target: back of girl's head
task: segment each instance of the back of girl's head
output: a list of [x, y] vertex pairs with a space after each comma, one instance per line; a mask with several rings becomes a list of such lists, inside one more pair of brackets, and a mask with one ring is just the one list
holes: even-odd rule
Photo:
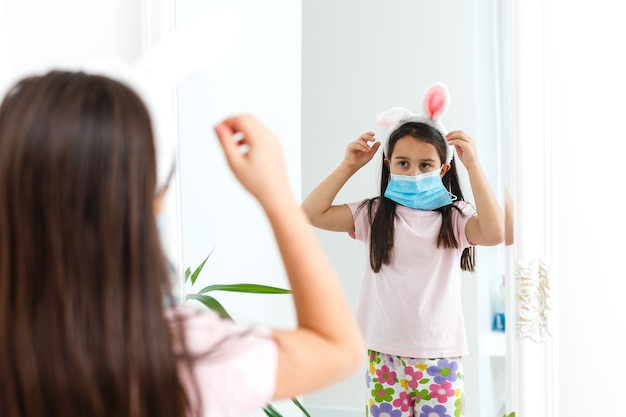
[[[146, 399], [162, 386], [175, 392], [179, 390], [162, 303], [169, 278], [160, 246], [153, 209], [156, 176], [155, 153], [149, 115], [143, 103], [131, 89], [106, 77], [60, 71], [22, 80], [10, 90], [0, 107], [0, 340], [0, 403], [5, 411], [0, 416], [119, 415], [123, 409], [130, 414], [159, 416], [182, 411], [182, 401]], [[154, 382], [147, 382], [145, 371], [159, 368], [159, 360], [162, 367]], [[129, 383], [137, 388], [131, 407]]]
[[[118, 269], [130, 260], [122, 260], [130, 241], [136, 239], [151, 247], [157, 241], [152, 212], [155, 183], [155, 158], [149, 117], [141, 101], [130, 89], [110, 79], [81, 73], [53, 72], [46, 75], [22, 80], [7, 96], [0, 111], [0, 218], [2, 234], [1, 263], [6, 272], [36, 278], [43, 273], [56, 275], [65, 282], [75, 279], [78, 286], [100, 286], [103, 291], [108, 282], [81, 284], [85, 277], [98, 273], [108, 276], [111, 268]], [[15, 283], [25, 287], [26, 282]]]

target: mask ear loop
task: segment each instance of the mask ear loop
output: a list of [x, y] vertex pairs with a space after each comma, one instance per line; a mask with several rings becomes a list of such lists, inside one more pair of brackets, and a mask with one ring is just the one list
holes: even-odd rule
[[[446, 188], [446, 190], [448, 193], [450, 197], [452, 202], [457, 201], [458, 197], [451, 192], [451, 190]], [[440, 169], [440, 170], [443, 169], [443, 164], [441, 168]], [[450, 172], [449, 170], [444, 176]]]

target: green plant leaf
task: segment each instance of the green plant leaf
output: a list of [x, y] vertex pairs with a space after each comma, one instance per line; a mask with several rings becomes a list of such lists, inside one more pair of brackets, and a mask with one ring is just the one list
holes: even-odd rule
[[304, 407], [299, 401], [297, 398], [291, 398], [292, 402], [303, 412], [306, 417], [311, 417], [307, 410]]
[[187, 294], [186, 299], [189, 300], [196, 300], [200, 302], [208, 308], [216, 312], [223, 318], [232, 320], [232, 318], [223, 306], [214, 298], [210, 296], [197, 294]]
[[211, 291], [224, 291], [248, 293], [267, 294], [288, 294], [292, 292], [290, 290], [281, 288], [257, 284], [243, 283], [238, 284], [220, 284], [210, 285], [204, 288], [197, 293], [200, 294], [204, 294]]
[[190, 276], [192, 285], [194, 285], [196, 281], [198, 276], [202, 270], [206, 262], [213, 252], [214, 250], [213, 248], [211, 251], [203, 261], [195, 270]]
[[263, 410], [268, 417], [282, 417], [282, 413], [281, 415], [271, 404], [267, 404], [265, 408]]
[[[237, 284], [218, 284], [210, 285], [204, 288], [197, 293], [186, 294], [186, 300], [194, 300], [198, 301], [211, 310], [215, 311], [223, 318], [233, 320], [221, 303], [213, 297], [204, 294], [213, 291], [224, 291], [245, 293], [266, 294], [291, 294], [290, 290], [281, 288], [257, 284], [245, 283]], [[185, 272], [185, 282], [191, 280], [192, 285], [194, 285], [207, 260], [212, 255], [213, 249], [209, 254], [197, 268], [192, 273], [190, 267]], [[283, 417], [281, 413], [271, 404], [267, 404], [263, 409], [264, 413], [269, 417]], [[306, 417], [312, 417], [304, 407], [296, 398], [292, 398], [292, 402], [303, 412]]]

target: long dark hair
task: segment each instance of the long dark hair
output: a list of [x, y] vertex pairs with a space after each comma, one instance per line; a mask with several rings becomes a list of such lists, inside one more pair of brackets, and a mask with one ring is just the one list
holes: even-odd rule
[[134, 92], [120, 83], [104, 77], [68, 72], [51, 72], [45, 75], [24, 79], [11, 89], [0, 107], [0, 416], [5, 417], [183, 417], [190, 407], [178, 377], [170, 329], [164, 315], [164, 300], [171, 295], [171, 281], [159, 240], [154, 212], [156, 170], [152, 128], [146, 108]]
[[[381, 170], [380, 195], [365, 202], [367, 206], [371, 225], [370, 252], [370, 266], [374, 272], [379, 272], [383, 264], [390, 264], [393, 254], [396, 210], [397, 203], [385, 197], [384, 194], [390, 179], [390, 169], [383, 161]], [[446, 161], [446, 143], [441, 133], [427, 124], [416, 122], [410, 122], [401, 126], [390, 134], [387, 149], [388, 155], [383, 155], [383, 159], [392, 155], [395, 145], [399, 139], [409, 136], [417, 140], [432, 144], [436, 148], [441, 161]], [[435, 209], [442, 214], [442, 225], [438, 236], [437, 247], [452, 248], [458, 248], [458, 243], [454, 235], [452, 224], [452, 210], [459, 210], [455, 205], [451, 204]], [[460, 201], [464, 201], [463, 195], [456, 168], [456, 162], [453, 157], [450, 168], [442, 178], [443, 185]], [[473, 271], [475, 264], [473, 246], [463, 250], [460, 262], [462, 270]], [[374, 211], [373, 206], [376, 201], [379, 201], [378, 208]]]

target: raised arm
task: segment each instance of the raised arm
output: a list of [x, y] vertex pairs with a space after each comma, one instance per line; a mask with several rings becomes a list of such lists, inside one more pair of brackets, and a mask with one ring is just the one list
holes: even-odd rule
[[338, 167], [307, 196], [301, 206], [313, 226], [330, 231], [350, 232], [354, 231], [354, 223], [351, 211], [346, 205], [332, 205], [337, 194], [353, 174], [370, 161], [380, 146], [380, 142], [375, 142], [374, 132], [366, 132], [347, 146], [345, 157]]
[[[290, 284], [299, 326], [294, 330], [275, 330], [274, 335], [278, 348], [278, 365], [274, 399], [288, 398], [318, 389], [346, 377], [355, 371], [362, 362], [364, 349], [361, 336], [346, 298], [332, 268], [308, 223], [290, 191], [280, 146], [273, 134], [254, 118], [250, 116], [229, 118], [215, 128], [231, 169], [242, 184], [261, 204], [272, 226]], [[236, 143], [234, 133], [243, 133], [243, 138]], [[247, 151], [241, 151], [243, 143], [249, 147]]]
[[467, 169], [478, 215], [469, 220], [465, 230], [467, 238], [478, 245], [489, 246], [500, 244], [504, 241], [505, 228], [504, 223], [504, 215], [501, 207], [478, 160], [475, 142], [465, 133], [461, 131], [451, 131], [446, 137], [449, 143], [454, 146], [461, 161]]

